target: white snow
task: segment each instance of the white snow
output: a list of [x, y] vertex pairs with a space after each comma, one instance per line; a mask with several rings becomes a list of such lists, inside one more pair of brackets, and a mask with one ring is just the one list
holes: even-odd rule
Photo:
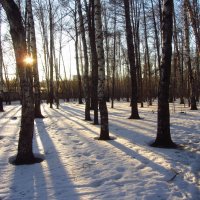
[[156, 138], [156, 130], [157, 110], [156, 105], [142, 108], [139, 109], [142, 120], [129, 120], [130, 110], [129, 103], [123, 102], [115, 102], [115, 108], [109, 110], [110, 134], [117, 139], [110, 141], [101, 141], [93, 139], [99, 136], [99, 126], [95, 126], [90, 122], [84, 121], [84, 106], [73, 102], [67, 103], [62, 102], [59, 109], [50, 109], [48, 105], [42, 103], [42, 112], [48, 118], [35, 120], [35, 126], [34, 149], [35, 154], [43, 154], [45, 159], [42, 163], [31, 165], [15, 166], [8, 163], [9, 158], [15, 155], [17, 151], [18, 137], [20, 127], [21, 107], [18, 103], [8, 106], [4, 106], [5, 112], [0, 114], [0, 200], [44, 200], [48, 199], [67, 200], [155, 200], [200, 200], [200, 111], [192, 111], [177, 104], [172, 104], [170, 109], [171, 113], [171, 130], [173, 141], [183, 146], [179, 149], [167, 149], [153, 148], [148, 145]]

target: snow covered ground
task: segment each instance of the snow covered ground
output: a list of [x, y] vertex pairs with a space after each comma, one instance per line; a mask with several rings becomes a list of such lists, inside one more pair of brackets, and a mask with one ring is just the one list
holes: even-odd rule
[[60, 109], [51, 109], [45, 104], [42, 105], [42, 112], [48, 118], [42, 119], [36, 119], [35, 124], [34, 153], [39, 153], [44, 155], [45, 159], [42, 163], [32, 165], [14, 166], [8, 163], [9, 158], [16, 154], [20, 124], [20, 119], [21, 111], [18, 103], [9, 106], [5, 106], [5, 112], [0, 114], [0, 200], [55, 200], [124, 200], [200, 200], [200, 111], [192, 111], [177, 104], [171, 106], [171, 130], [173, 141], [183, 146], [179, 149], [162, 149], [149, 147], [149, 143], [155, 139], [156, 133], [156, 121], [157, 115], [155, 106], [140, 108], [140, 116], [145, 119], [139, 120], [129, 120], [130, 110], [129, 103], [115, 103], [115, 109], [109, 109], [110, 133], [117, 139], [110, 141], [100, 141], [93, 139], [99, 135], [99, 126], [95, 126], [90, 123], [83, 120], [84, 116], [84, 106], [73, 102], [69, 103], [61, 103]]

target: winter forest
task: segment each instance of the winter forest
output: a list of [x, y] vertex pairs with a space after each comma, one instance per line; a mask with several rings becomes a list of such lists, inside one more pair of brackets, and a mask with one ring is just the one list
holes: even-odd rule
[[0, 171], [1, 175], [0, 188], [0, 200], [108, 200], [200, 200], [200, 195], [200, 68], [200, 0], [55, 0], [0, 0]]

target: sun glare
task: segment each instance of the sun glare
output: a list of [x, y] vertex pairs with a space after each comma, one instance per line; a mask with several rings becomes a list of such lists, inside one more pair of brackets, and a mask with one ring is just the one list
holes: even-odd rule
[[33, 64], [33, 58], [29, 56], [27, 56], [24, 60], [25, 63], [31, 65], [29, 64]]

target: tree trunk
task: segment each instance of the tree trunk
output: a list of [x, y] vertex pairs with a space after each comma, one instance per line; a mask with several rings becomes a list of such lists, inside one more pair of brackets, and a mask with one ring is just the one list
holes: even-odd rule
[[185, 56], [184, 54], [185, 61], [185, 65], [187, 66], [189, 74], [190, 92], [191, 106], [191, 110], [197, 110], [196, 100], [195, 95], [195, 82], [192, 69], [191, 63], [190, 52], [190, 48], [189, 43], [190, 45], [189, 36], [189, 27], [187, 13], [187, 2], [188, 1], [184, 0], [184, 32], [184, 40]]
[[85, 96], [85, 120], [87, 121], [91, 121], [90, 112], [90, 94], [89, 83], [88, 70], [89, 66], [88, 59], [87, 45], [86, 41], [85, 30], [83, 19], [81, 3], [80, 0], [77, 0], [78, 6], [79, 21], [80, 25], [80, 30], [82, 38], [83, 47], [84, 57], [84, 65], [85, 63], [84, 70], [84, 74]]
[[50, 108], [53, 108], [54, 94], [53, 78], [53, 67], [54, 63], [53, 56], [53, 38], [54, 40], [53, 35], [53, 23], [52, 8], [51, 1], [49, 0], [49, 15], [50, 31], [50, 54], [49, 61], [50, 67], [49, 65], [50, 69], [50, 85], [49, 98]]
[[91, 107], [94, 111], [94, 124], [99, 124], [98, 119], [98, 95], [97, 91], [98, 87], [98, 61], [96, 48], [95, 39], [95, 32], [94, 13], [94, 1], [89, 0], [89, 8], [87, 5], [86, 0], [85, 0], [85, 4], [87, 15], [88, 25], [89, 37], [91, 52], [92, 71], [92, 77], [91, 81], [92, 83], [91, 102]]
[[33, 62], [33, 72], [34, 82], [34, 86], [35, 92], [34, 93], [35, 111], [34, 109], [35, 118], [44, 118], [44, 117], [41, 113], [40, 105], [41, 99], [40, 85], [39, 78], [38, 66], [37, 51], [36, 42], [35, 29], [33, 16], [32, 9], [32, 4], [31, 0], [27, 0], [27, 10], [28, 18], [30, 25], [30, 46], [32, 54]]
[[132, 27], [131, 26], [130, 15], [129, 2], [128, 0], [124, 0], [124, 6], [126, 25], [126, 36], [128, 51], [128, 57], [130, 66], [130, 70], [132, 87], [131, 90], [132, 88], [131, 109], [131, 114], [130, 119], [140, 119], [138, 112], [137, 99], [137, 82], [135, 61], [135, 57], [133, 41]]
[[158, 99], [158, 111], [157, 132], [157, 136], [155, 141], [152, 145], [152, 146], [159, 147], [173, 147], [177, 146], [172, 142], [170, 131], [170, 122], [169, 103], [168, 101], [169, 97], [169, 91], [170, 77], [171, 67], [172, 45], [173, 20], [173, 0], [163, 0], [162, 21], [162, 30], [161, 28], [162, 34], [162, 50], [161, 65], [160, 70], [161, 70], [159, 86]]
[[147, 29], [146, 18], [146, 14], [144, 6], [144, 1], [143, 3], [143, 7], [144, 23], [144, 28], [145, 44], [146, 56], [147, 60], [148, 76], [148, 102], [151, 107], [152, 103], [152, 86], [151, 75], [152, 77], [151, 72], [151, 67], [150, 62], [149, 49], [148, 42]]
[[187, 9], [188, 9], [190, 19], [194, 34], [197, 46], [198, 51], [200, 54], [200, 33], [198, 28], [199, 26], [199, 24], [196, 18], [192, 8], [191, 4], [189, 0], [185, 0], [186, 8]]
[[96, 35], [95, 33], [96, 39], [96, 44], [98, 60], [98, 96], [100, 113], [101, 121], [100, 140], [109, 140], [110, 138], [109, 134], [108, 117], [108, 112], [106, 103], [105, 90], [105, 62], [103, 44], [103, 33], [102, 28], [101, 9], [101, 5], [100, 0], [94, 0], [95, 17]]
[[16, 61], [17, 68], [19, 73], [21, 90], [22, 108], [21, 128], [20, 131], [19, 136], [18, 151], [16, 159], [14, 162], [16, 164], [30, 164], [41, 161], [34, 157], [32, 149], [32, 143], [34, 128], [34, 110], [33, 93], [33, 89], [32, 73], [31, 66], [28, 66], [24, 61], [27, 55], [27, 51], [26, 40], [25, 30], [23, 26], [22, 19], [20, 12], [17, 6], [13, 0], [8, 1], [4, 0], [0, 1], [6, 13], [10, 26], [10, 32], [12, 39], [15, 53]]
[[180, 104], [184, 104], [183, 91], [184, 87], [183, 89], [183, 83], [182, 72], [181, 63], [180, 52], [178, 44], [177, 28], [176, 21], [176, 19], [175, 10], [173, 10], [174, 28], [174, 32], [173, 36], [174, 40], [175, 51], [175, 55], [177, 63], [177, 67], [179, 72], [179, 92], [180, 100]]
[[116, 72], [116, 19], [117, 21], [116, 17], [117, 18], [116, 14], [117, 16], [116, 9], [116, 2], [113, 4], [115, 4], [114, 7], [114, 14], [113, 21], [114, 19], [113, 24], [114, 24], [113, 31], [113, 57], [112, 61], [113, 59], [112, 66], [112, 86], [111, 101], [111, 108], [114, 108], [114, 104], [115, 92], [115, 82], [116, 76], [115, 78]]
[[74, 9], [76, 9], [75, 12], [75, 23], [74, 21], [75, 25], [75, 47], [76, 67], [77, 72], [78, 84], [78, 98], [79, 104], [83, 104], [82, 99], [82, 82], [80, 73], [79, 64], [78, 46], [78, 34], [77, 19], [77, 8]]
[[2, 45], [1, 40], [2, 42], [1, 37], [1, 31], [2, 23], [2, 19], [1, 6], [0, 8], [0, 112], [4, 112], [3, 105], [3, 73], [2, 75], [3, 67], [3, 58]]

